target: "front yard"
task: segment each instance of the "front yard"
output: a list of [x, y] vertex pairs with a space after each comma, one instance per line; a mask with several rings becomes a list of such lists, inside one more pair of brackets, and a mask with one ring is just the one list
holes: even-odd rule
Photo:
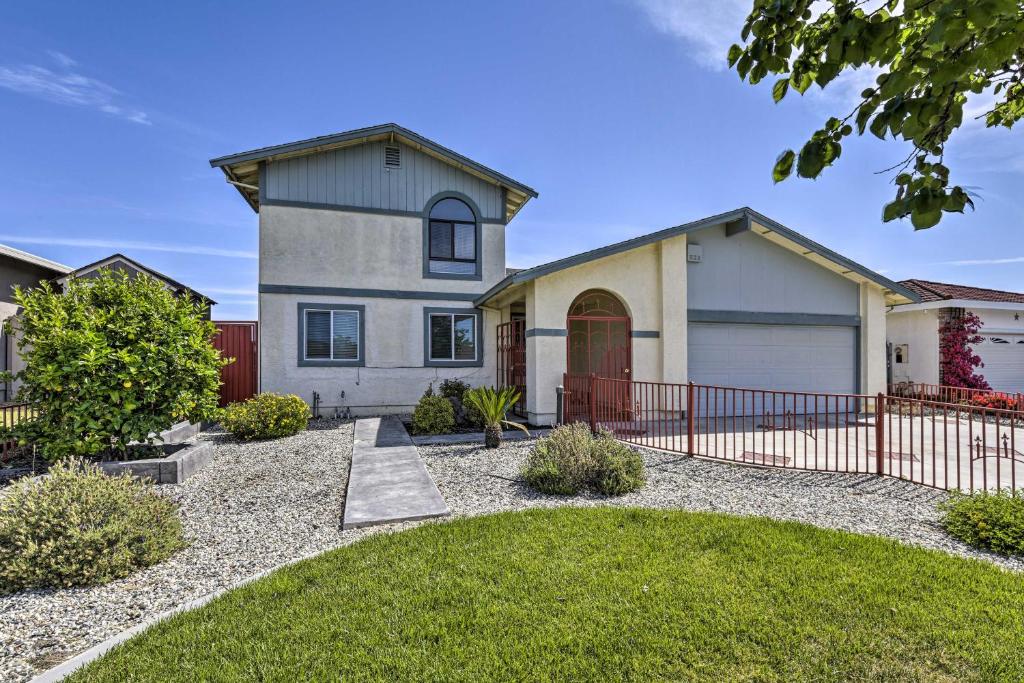
[[[947, 494], [891, 478], [746, 468], [644, 449], [647, 486], [614, 499], [587, 492], [575, 497], [541, 495], [524, 484], [519, 472], [534, 441], [524, 439], [490, 450], [475, 444], [420, 446], [420, 455], [454, 515], [459, 518], [538, 508], [589, 507], [603, 510], [529, 514], [438, 524], [330, 554], [282, 572], [148, 633], [94, 666], [82, 680], [119, 680], [131, 668], [135, 679], [243, 680], [256, 676], [285, 678], [288, 671], [350, 671], [355, 678], [457, 678], [465, 670], [486, 678], [507, 666], [529, 678], [535, 664], [560, 677], [587, 676], [595, 662], [618, 674], [700, 678], [716, 667], [740, 677], [824, 676], [822, 665], [847, 676], [963, 677], [967, 671], [994, 671], [1000, 657], [1013, 673], [1024, 667], [1001, 648], [1023, 636], [1000, 615], [1014, 613], [1013, 599], [1000, 597], [1020, 577], [948, 555], [982, 558], [1007, 569], [1024, 570], [1024, 561], [977, 551], [949, 537], [939, 525], [937, 505]], [[101, 587], [27, 591], [0, 597], [0, 680], [22, 681], [141, 621], [287, 561], [330, 550], [379, 533], [422, 526], [416, 523], [343, 531], [339, 530], [352, 445], [352, 422], [324, 420], [295, 436], [246, 444], [214, 432], [214, 462], [182, 485], [157, 487], [180, 502], [188, 547], [161, 564]], [[891, 539], [947, 553], [936, 554], [867, 536], [825, 533], [802, 526], [726, 516], [688, 516], [679, 510], [771, 518]], [[522, 639], [522, 648], [511, 647], [491, 631], [504, 624]], [[992, 612], [966, 638], [968, 620], [990, 608]], [[800, 655], [791, 662], [766, 650], [789, 647]], [[685, 635], [678, 643], [662, 636], [671, 632]], [[621, 508], [661, 509], [658, 513], [625, 511]]]
[[166, 621], [77, 673], [73, 681], [416, 680], [472, 681], [491, 680], [1019, 680], [1023, 673], [1020, 579], [991, 565], [906, 546], [888, 540], [757, 518], [632, 509], [565, 509], [486, 516], [423, 526], [404, 533], [380, 535], [285, 569], [201, 608]]

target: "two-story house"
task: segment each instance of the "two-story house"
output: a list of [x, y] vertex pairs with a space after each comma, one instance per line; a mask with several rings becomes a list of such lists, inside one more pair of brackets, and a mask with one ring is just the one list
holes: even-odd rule
[[474, 384], [515, 384], [525, 391], [521, 412], [534, 424], [548, 424], [556, 417], [556, 389], [566, 373], [666, 382], [695, 382], [782, 390], [848, 393], [885, 391], [885, 305], [918, 301], [911, 291], [748, 208], [739, 209], [521, 271], [505, 272], [505, 229], [536, 192], [532, 188], [393, 123], [215, 158], [211, 161], [259, 215], [260, 389], [294, 393], [329, 410], [336, 407], [360, 414], [410, 411], [429, 383], [455, 376]]

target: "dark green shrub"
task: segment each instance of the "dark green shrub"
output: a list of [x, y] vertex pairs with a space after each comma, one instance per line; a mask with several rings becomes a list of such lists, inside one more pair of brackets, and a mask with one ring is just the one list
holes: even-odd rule
[[567, 495], [577, 493], [586, 487], [605, 495], [616, 496], [641, 488], [645, 484], [644, 465], [641, 454], [614, 439], [612, 433], [602, 431], [596, 438], [584, 422], [557, 427], [548, 437], [540, 439], [528, 455], [522, 474], [528, 485], [543, 493]]
[[277, 438], [294, 435], [306, 429], [311, 415], [308, 405], [297, 395], [282, 395], [266, 392], [242, 402], [232, 403], [223, 410], [220, 422], [224, 428], [238, 438], [245, 440], [257, 440]]
[[1014, 494], [1004, 490], [999, 492], [953, 493], [949, 499], [939, 505], [943, 513], [942, 524], [948, 533], [970, 545], [1005, 555], [1024, 555], [1024, 496], [1019, 492]]
[[134, 480], [127, 474], [116, 477], [107, 476], [95, 465], [69, 458], [50, 467], [48, 476], [38, 479], [26, 477], [14, 483], [0, 500], [0, 592], [47, 586], [63, 587], [103, 584], [164, 560], [185, 545], [176, 504], [155, 492], [152, 485]]
[[440, 384], [439, 389], [440, 395], [446, 398], [455, 398], [461, 401], [466, 391], [470, 390], [470, 385], [462, 380], [456, 379], [446, 379]]
[[430, 394], [422, 396], [414, 411], [412, 417], [412, 423], [414, 434], [436, 434], [449, 433], [455, 428], [455, 413], [451, 402], [443, 396]]
[[485, 421], [483, 413], [478, 409], [473, 401], [468, 400], [469, 395], [475, 390], [469, 389], [462, 395], [461, 403], [463, 410], [464, 420], [465, 426], [475, 428], [483, 429], [485, 426]]
[[155, 434], [182, 420], [200, 421], [212, 419], [217, 411], [220, 368], [227, 363], [211, 345], [216, 329], [205, 317], [208, 305], [175, 295], [160, 282], [143, 274], [133, 277], [103, 269], [96, 277], [71, 279], [60, 293], [47, 284], [30, 289], [15, 288], [14, 299], [23, 311], [7, 323], [7, 334], [19, 331], [18, 351], [27, 365], [13, 377], [24, 382], [17, 399], [34, 404], [35, 419], [19, 421], [9, 432], [21, 442], [37, 444], [42, 455], [50, 462], [69, 455], [93, 456], [109, 454], [123, 455], [132, 442], [152, 443]]
[[605, 495], [616, 496], [639, 489], [645, 484], [644, 465], [642, 455], [617, 440], [609, 433], [603, 431], [594, 441], [592, 449], [595, 464], [591, 483], [594, 489]]
[[582, 422], [557, 427], [546, 437], [539, 439], [529, 454], [522, 474], [529, 486], [543, 493], [567, 495], [577, 493], [588, 485], [594, 468], [592, 446], [594, 441], [589, 427]]

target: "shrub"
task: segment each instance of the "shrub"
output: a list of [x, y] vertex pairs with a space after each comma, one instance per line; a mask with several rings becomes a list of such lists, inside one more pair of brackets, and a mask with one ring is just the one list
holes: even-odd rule
[[567, 495], [577, 493], [586, 487], [604, 495], [616, 496], [641, 488], [645, 482], [643, 459], [641, 455], [615, 439], [613, 433], [602, 431], [596, 438], [584, 422], [557, 427], [548, 437], [540, 439], [528, 456], [522, 474], [528, 485], [543, 493]]
[[446, 398], [455, 398], [461, 400], [466, 392], [471, 388], [469, 384], [459, 379], [446, 379], [440, 384], [439, 391], [440, 395]]
[[61, 294], [46, 283], [31, 289], [15, 288], [14, 299], [23, 312], [8, 321], [6, 333], [18, 335], [18, 351], [27, 364], [21, 372], [4, 377], [24, 382], [17, 399], [34, 404], [36, 418], [19, 422], [7, 431], [21, 442], [38, 444], [41, 455], [51, 462], [69, 455], [94, 456], [112, 452], [123, 454], [131, 442], [153, 443], [155, 434], [182, 420], [199, 421], [213, 419], [217, 410], [220, 368], [227, 363], [210, 343], [217, 330], [205, 317], [208, 305], [175, 295], [157, 280], [141, 273], [134, 277], [102, 269], [95, 278], [70, 279]]
[[464, 420], [465, 426], [483, 429], [485, 425], [485, 421], [484, 416], [472, 401], [468, 400], [470, 395], [474, 390], [469, 388], [463, 395], [461, 401], [464, 411]]
[[24, 478], [13, 484], [0, 503], [0, 590], [7, 591], [46, 586], [64, 587], [100, 584], [129, 575], [135, 570], [160, 562], [184, 546], [181, 523], [174, 503], [156, 493], [150, 484], [134, 480], [127, 474], [116, 477], [106, 476], [98, 466], [76, 459], [68, 459], [51, 466], [48, 476], [40, 479]]
[[413, 431], [417, 434], [438, 434], [451, 432], [455, 426], [455, 416], [454, 409], [450, 401], [443, 396], [430, 394], [422, 397], [414, 410], [412, 418]]
[[1024, 494], [1004, 491], [999, 492], [953, 493], [949, 499], [939, 505], [943, 513], [942, 524], [949, 534], [970, 545], [1005, 555], [1024, 555]]
[[557, 427], [546, 437], [539, 439], [529, 454], [522, 474], [529, 485], [540, 492], [565, 495], [577, 493], [589, 484], [594, 469], [593, 452], [593, 437], [588, 426], [582, 422]]
[[517, 389], [507, 386], [499, 390], [489, 387], [482, 387], [466, 392], [467, 402], [475, 408], [482, 417], [485, 431], [484, 440], [486, 448], [496, 448], [500, 446], [503, 436], [502, 427], [507, 426], [519, 429], [528, 435], [528, 430], [522, 425], [506, 420], [507, 412], [519, 401], [520, 395]]
[[245, 440], [257, 440], [277, 438], [294, 435], [302, 431], [307, 427], [311, 414], [308, 405], [297, 395], [282, 395], [266, 392], [242, 402], [233, 403], [227, 406], [222, 413], [220, 422], [224, 428], [238, 438]]
[[605, 495], [616, 496], [639, 489], [645, 484], [644, 465], [642, 455], [615, 439], [613, 435], [603, 431], [594, 441], [592, 449], [595, 464], [591, 483], [595, 490]]
[[966, 403], [971, 406], [983, 408], [987, 410], [1001, 410], [1018, 411], [1024, 408], [1020, 401], [1004, 393], [980, 393], [972, 396]]

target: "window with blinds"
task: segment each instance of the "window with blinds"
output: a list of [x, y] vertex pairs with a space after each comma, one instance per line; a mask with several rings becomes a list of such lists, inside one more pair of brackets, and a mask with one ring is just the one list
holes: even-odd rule
[[305, 310], [305, 359], [310, 360], [360, 360], [360, 316], [357, 310]]
[[431, 209], [429, 217], [429, 272], [441, 274], [475, 274], [477, 257], [476, 230], [477, 225], [474, 213], [466, 203], [456, 198], [446, 198], [437, 202]]
[[460, 314], [438, 313], [430, 315], [429, 324], [429, 338], [430, 360], [435, 361], [473, 361], [477, 360], [476, 326], [477, 314]]

